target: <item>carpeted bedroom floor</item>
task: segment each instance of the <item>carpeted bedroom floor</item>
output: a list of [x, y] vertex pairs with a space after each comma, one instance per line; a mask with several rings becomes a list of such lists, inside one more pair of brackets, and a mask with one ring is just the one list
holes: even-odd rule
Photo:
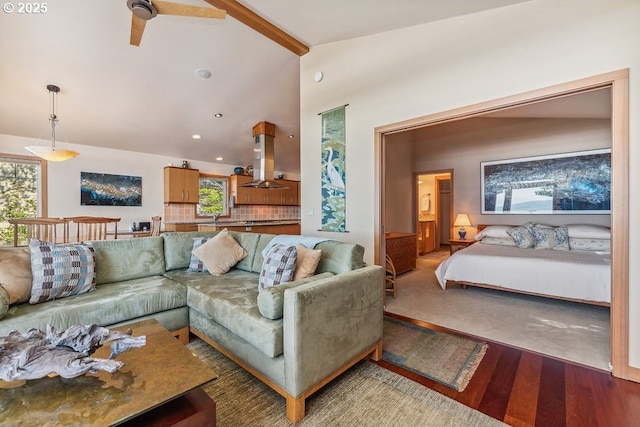
[[448, 250], [432, 253], [418, 258], [416, 270], [400, 275], [397, 282], [397, 299], [387, 295], [386, 311], [483, 338], [604, 370], [609, 370], [610, 352], [610, 337], [609, 308], [516, 294], [508, 292], [469, 287], [465, 290], [458, 286], [449, 287], [444, 292], [435, 278], [434, 271], [438, 264], [449, 255]]

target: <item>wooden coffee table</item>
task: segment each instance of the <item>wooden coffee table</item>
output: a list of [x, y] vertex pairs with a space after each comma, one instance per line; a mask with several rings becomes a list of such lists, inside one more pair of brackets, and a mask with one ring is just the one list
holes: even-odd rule
[[[148, 320], [114, 329], [119, 330], [133, 329], [133, 336], [146, 335], [147, 341], [144, 347], [127, 351], [118, 356], [117, 360], [124, 361], [124, 366], [114, 373], [101, 372], [68, 379], [57, 377], [29, 380], [24, 385], [12, 389], [0, 390], [0, 411], [4, 423], [8, 425], [37, 426], [47, 425], [56, 426], [80, 425], [93, 426], [104, 426], [119, 425], [127, 422], [131, 425], [180, 425], [215, 426], [215, 404], [200, 386], [216, 378], [216, 374], [204, 364], [155, 320]], [[99, 349], [93, 356], [107, 359], [110, 349], [108, 345]]]

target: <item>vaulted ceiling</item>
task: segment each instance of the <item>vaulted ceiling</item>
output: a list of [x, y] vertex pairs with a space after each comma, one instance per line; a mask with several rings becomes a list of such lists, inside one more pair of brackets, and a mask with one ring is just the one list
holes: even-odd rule
[[[47, 3], [46, 13], [4, 12], [0, 19], [0, 134], [48, 139], [49, 96], [45, 85], [54, 83], [61, 88], [57, 111], [60, 121], [58, 136], [60, 141], [214, 162], [222, 156], [221, 163], [244, 166], [252, 162], [251, 127], [262, 119], [276, 124], [276, 169], [299, 173], [299, 55], [318, 45], [511, 5], [526, 0], [399, 0], [392, 2], [370, 0], [174, 0], [180, 3], [208, 7], [227, 8], [226, 20], [160, 15], [147, 22], [139, 48], [129, 44], [131, 15], [125, 0], [58, 0]], [[195, 72], [201, 69], [211, 71], [211, 77], [203, 80]], [[291, 37], [293, 48], [282, 41], [279, 31]], [[202, 135], [200, 140], [191, 139], [193, 134]]]

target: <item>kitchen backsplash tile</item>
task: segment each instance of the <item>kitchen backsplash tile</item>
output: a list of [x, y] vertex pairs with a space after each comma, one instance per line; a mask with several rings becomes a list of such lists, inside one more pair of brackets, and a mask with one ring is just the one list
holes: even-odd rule
[[[256, 205], [243, 205], [230, 209], [231, 216], [224, 219], [239, 220], [273, 220], [300, 219], [300, 206], [278, 206]], [[196, 218], [196, 205], [190, 204], [167, 204], [164, 208], [164, 216], [163, 220], [166, 222], [198, 222], [203, 220], [202, 217]]]

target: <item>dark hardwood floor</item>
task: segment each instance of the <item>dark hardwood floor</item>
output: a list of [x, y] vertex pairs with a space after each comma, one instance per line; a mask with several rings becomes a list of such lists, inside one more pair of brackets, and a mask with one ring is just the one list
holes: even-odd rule
[[[479, 411], [513, 426], [640, 426], [640, 384], [616, 378], [606, 372], [574, 364], [500, 344], [484, 339], [490, 346], [471, 381], [464, 391], [460, 392], [384, 361], [374, 362]], [[466, 336], [428, 323], [386, 313], [386, 315], [429, 328], [462, 336]]]

